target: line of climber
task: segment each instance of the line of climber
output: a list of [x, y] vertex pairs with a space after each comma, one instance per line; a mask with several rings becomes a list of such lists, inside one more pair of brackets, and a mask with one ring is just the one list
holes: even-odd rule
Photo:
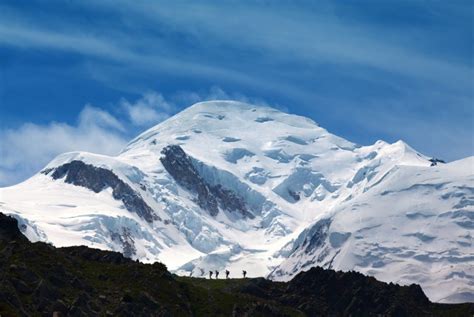
[[[215, 279], [218, 279], [219, 275], [219, 271], [218, 270], [212, 271], [213, 270], [209, 271], [209, 279], [212, 279], [213, 277], [213, 275], [215, 275]], [[229, 279], [230, 272], [229, 270], [225, 270], [226, 279]], [[247, 272], [248, 271], [244, 270], [242, 272], [243, 278], [246, 278]]]

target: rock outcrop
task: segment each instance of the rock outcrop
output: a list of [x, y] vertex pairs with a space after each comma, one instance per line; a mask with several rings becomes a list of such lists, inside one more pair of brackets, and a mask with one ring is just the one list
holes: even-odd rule
[[112, 194], [114, 199], [122, 201], [126, 209], [135, 213], [147, 221], [151, 222], [158, 219], [154, 213], [152, 208], [148, 206], [139, 193], [135, 191], [127, 184], [111, 171], [107, 169], [90, 165], [78, 160], [75, 160], [55, 168], [44, 170], [43, 173], [49, 175], [55, 180], [64, 178], [64, 182], [78, 186], [84, 187], [98, 193], [109, 187], [112, 189]]
[[161, 152], [163, 155], [160, 160], [167, 171], [175, 180], [178, 184], [196, 195], [197, 204], [203, 209], [209, 212], [210, 215], [215, 216], [219, 213], [219, 208], [232, 212], [238, 212], [245, 217], [254, 218], [253, 214], [247, 209], [244, 199], [231, 190], [225, 188], [219, 184], [214, 186], [205, 181], [194, 166], [191, 159], [179, 145], [168, 145]]

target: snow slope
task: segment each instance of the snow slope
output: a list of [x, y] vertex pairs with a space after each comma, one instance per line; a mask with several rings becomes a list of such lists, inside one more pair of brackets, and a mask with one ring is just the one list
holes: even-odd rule
[[344, 270], [355, 270], [375, 277], [380, 280], [396, 282], [401, 284], [418, 283], [422, 285], [425, 292], [432, 300], [444, 302], [457, 302], [474, 301], [474, 249], [473, 245], [474, 221], [474, 189], [472, 185], [474, 181], [474, 157], [439, 166], [431, 167], [397, 166], [386, 175], [383, 183], [372, 184], [371, 189], [348, 201], [342, 203], [330, 212], [325, 214], [289, 245], [289, 256], [270, 276], [277, 280], [286, 280], [307, 267], [316, 265]]
[[48, 241], [58, 246], [83, 245], [119, 251], [145, 262], [162, 261], [172, 270], [181, 274], [201, 275], [211, 269], [229, 269], [235, 277], [243, 268], [252, 276], [267, 276], [276, 279], [289, 279], [300, 270], [313, 265], [321, 265], [346, 270], [354, 269], [387, 281], [421, 284], [432, 300], [451, 302], [473, 299], [473, 217], [474, 185], [473, 158], [447, 164], [435, 164], [400, 140], [392, 145], [379, 140], [372, 146], [360, 146], [331, 134], [310, 119], [284, 113], [274, 109], [229, 101], [215, 101], [196, 104], [138, 136], [116, 158], [82, 152], [65, 153], [56, 158], [40, 173], [18, 185], [0, 189], [0, 211], [16, 216], [29, 240]]

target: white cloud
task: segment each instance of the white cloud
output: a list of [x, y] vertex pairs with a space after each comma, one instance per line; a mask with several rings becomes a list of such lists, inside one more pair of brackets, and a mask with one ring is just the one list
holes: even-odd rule
[[133, 103], [131, 103], [124, 98], [121, 102], [121, 106], [125, 109], [132, 124], [139, 126], [144, 126], [152, 124], [156, 124], [168, 118], [175, 110], [175, 106], [171, 103], [165, 100], [165, 99], [161, 94], [154, 92], [148, 92], [140, 99]]
[[45, 125], [30, 123], [23, 124], [19, 128], [0, 131], [1, 144], [0, 149], [0, 186], [16, 183], [35, 173], [47, 164], [52, 158], [61, 153], [71, 151], [88, 151], [102, 154], [115, 155], [123, 148], [127, 141], [121, 132], [125, 128], [116, 118], [106, 111], [86, 105], [79, 115], [77, 125], [53, 122]]
[[114, 116], [107, 112], [101, 109], [93, 107], [89, 105], [86, 105], [79, 115], [79, 121], [78, 126], [84, 129], [92, 129], [96, 127], [99, 127], [107, 129], [115, 129], [120, 131], [124, 131], [124, 125], [118, 121]]

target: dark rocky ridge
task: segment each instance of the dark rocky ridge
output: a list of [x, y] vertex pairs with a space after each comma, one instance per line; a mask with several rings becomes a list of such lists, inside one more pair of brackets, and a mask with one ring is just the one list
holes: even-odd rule
[[305, 253], [307, 254], [318, 248], [323, 245], [325, 240], [327, 236], [327, 232], [331, 223], [331, 219], [321, 219], [309, 229], [307, 236], [302, 244], [305, 248]]
[[206, 182], [196, 169], [193, 164], [190, 158], [179, 145], [169, 145], [160, 151], [163, 155], [160, 160], [167, 171], [175, 180], [179, 185], [192, 192], [197, 196], [196, 200], [200, 207], [208, 211], [210, 215], [215, 216], [219, 213], [219, 207], [230, 212], [238, 211], [244, 217], [254, 218], [253, 214], [249, 211], [245, 203], [244, 199], [231, 190], [224, 188], [220, 185], [213, 186]]
[[431, 162], [431, 166], [437, 166], [439, 162], [440, 163], [445, 164], [446, 162], [444, 160], [436, 158], [432, 158], [428, 160]]
[[104, 251], [83, 247], [55, 248], [42, 242], [31, 243], [20, 233], [16, 219], [0, 214], [0, 316], [51, 316], [55, 312], [60, 316], [259, 316], [471, 316], [474, 312], [474, 304], [436, 304], [430, 303], [418, 285], [403, 286], [383, 283], [355, 272], [339, 272], [317, 268], [299, 274], [289, 283], [277, 283], [262, 278], [252, 279], [209, 280], [198, 278], [185, 278], [171, 275], [161, 263], [143, 264], [126, 258], [119, 253]]
[[118, 241], [122, 246], [122, 253], [125, 257], [130, 258], [132, 258], [136, 253], [136, 249], [133, 237], [132, 236], [129, 229], [127, 227], [123, 227], [120, 233], [115, 232], [111, 234], [112, 241], [113, 240]]
[[104, 168], [96, 167], [78, 160], [75, 160], [55, 168], [42, 171], [42, 173], [49, 175], [56, 180], [65, 177], [64, 182], [78, 186], [84, 187], [98, 193], [109, 187], [112, 188], [112, 194], [114, 199], [122, 201], [126, 209], [137, 214], [148, 222], [159, 219], [154, 213], [152, 208], [147, 205], [139, 193], [135, 191], [110, 170]]

